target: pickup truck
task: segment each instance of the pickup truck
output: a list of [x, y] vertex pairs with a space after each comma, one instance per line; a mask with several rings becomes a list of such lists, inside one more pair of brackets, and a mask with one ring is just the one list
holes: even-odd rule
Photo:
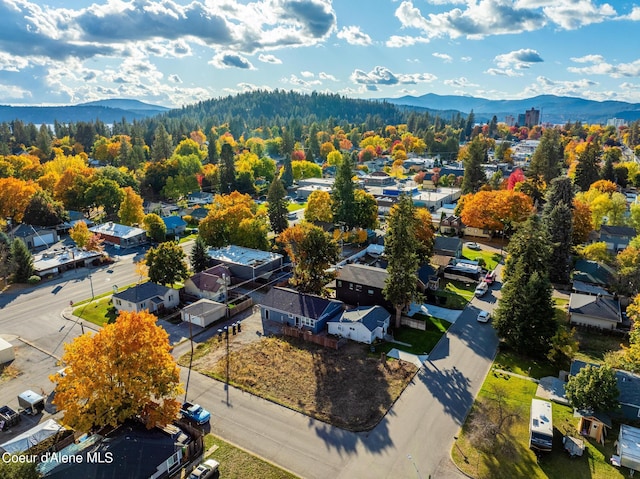
[[19, 414], [8, 406], [2, 406], [0, 409], [0, 431], [6, 430], [20, 422], [21, 418], [20, 414]]
[[209, 422], [210, 418], [210, 412], [204, 409], [202, 406], [188, 402], [182, 404], [181, 413], [184, 418], [196, 423], [196, 424], [201, 425]]

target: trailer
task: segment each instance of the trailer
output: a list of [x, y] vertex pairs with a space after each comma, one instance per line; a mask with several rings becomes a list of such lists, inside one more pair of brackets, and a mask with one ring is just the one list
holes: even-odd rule
[[31, 390], [26, 390], [18, 396], [18, 401], [19, 407], [23, 409], [28, 414], [32, 415], [36, 415], [43, 411], [45, 407], [45, 398]]
[[22, 417], [15, 411], [8, 406], [4, 406], [0, 407], [0, 431], [4, 431], [15, 425], [19, 423]]

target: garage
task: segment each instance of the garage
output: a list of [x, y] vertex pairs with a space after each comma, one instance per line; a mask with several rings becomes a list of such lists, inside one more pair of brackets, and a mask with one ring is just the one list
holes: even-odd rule
[[42, 246], [48, 246], [56, 242], [54, 238], [54, 234], [53, 233], [49, 233], [47, 234], [40, 234], [34, 235], [33, 240], [33, 244], [35, 249], [36, 248]]
[[190, 322], [195, 325], [202, 327], [206, 327], [225, 317], [227, 308], [225, 304], [206, 299], [202, 299], [190, 305], [189, 305], [182, 309], [181, 314], [182, 321], [186, 322]]

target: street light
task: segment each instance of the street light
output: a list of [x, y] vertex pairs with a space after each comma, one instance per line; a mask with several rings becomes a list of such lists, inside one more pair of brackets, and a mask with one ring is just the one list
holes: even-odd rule
[[414, 467], [419, 478], [422, 479], [422, 477], [415, 462], [412, 457], [411, 454], [408, 454], [407, 457], [412, 463]]
[[91, 299], [93, 300], [95, 296], [94, 293], [93, 285], [92, 280], [92, 276], [90, 275], [88, 275], [88, 278], [90, 282], [91, 294]]

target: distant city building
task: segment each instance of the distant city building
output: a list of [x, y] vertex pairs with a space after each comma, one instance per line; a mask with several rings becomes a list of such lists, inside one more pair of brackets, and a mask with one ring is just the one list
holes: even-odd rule
[[510, 127], [514, 126], [516, 122], [516, 121], [515, 117], [512, 115], [507, 115], [505, 118], [505, 124]]
[[533, 108], [530, 109], [532, 110], [527, 110], [525, 113], [525, 120], [524, 125], [529, 128], [530, 128], [539, 124], [540, 122], [540, 110], [537, 110]]
[[628, 125], [627, 124], [627, 123], [624, 119], [616, 118], [612, 118], [607, 120], [606, 126], [613, 126], [617, 128]]
[[520, 114], [518, 115], [517, 124], [519, 126], [524, 126], [525, 124], [525, 114]]

